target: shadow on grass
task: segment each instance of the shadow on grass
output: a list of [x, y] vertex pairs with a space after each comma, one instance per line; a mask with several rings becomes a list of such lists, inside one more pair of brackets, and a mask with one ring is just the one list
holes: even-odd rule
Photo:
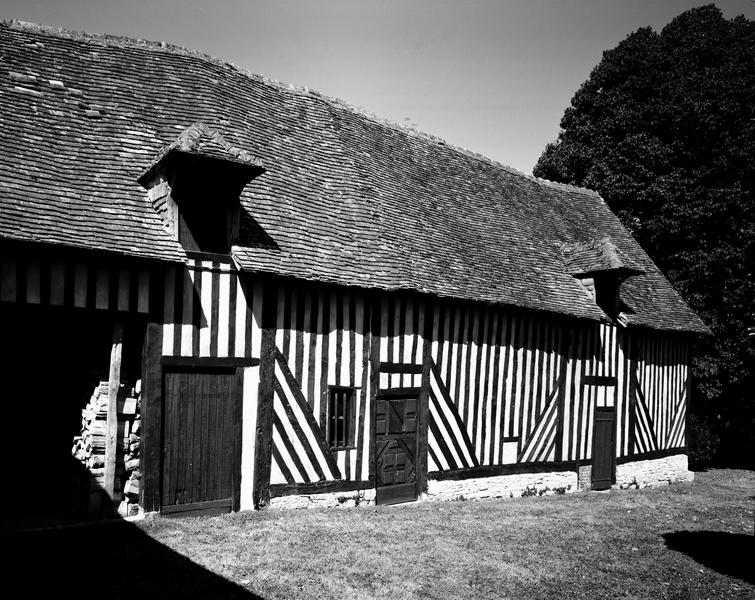
[[[253, 600], [259, 598], [242, 587], [208, 570], [153, 539], [139, 527], [122, 519], [110, 509], [103, 491], [80, 462], [69, 456], [51, 460], [50, 475], [33, 481], [27, 473], [21, 493], [0, 495], [0, 547], [5, 549], [2, 567], [4, 589], [17, 590], [7, 597], [40, 598], [67, 598], [192, 599], [223, 598]], [[60, 497], [52, 498], [43, 485], [51, 485], [51, 489], [60, 491]], [[92, 505], [92, 497], [101, 499]]]
[[748, 583], [755, 584], [755, 572], [752, 568], [752, 558], [755, 554], [755, 536], [716, 531], [682, 531], [678, 532], [668, 533], [663, 535], [667, 547], [686, 554], [702, 565], [725, 575], [736, 577]]
[[102, 523], [52, 529], [0, 532], [0, 542], [6, 550], [3, 567], [3, 587], [19, 597], [32, 598], [48, 597], [158, 599], [174, 598], [189, 599], [221, 598], [253, 600], [260, 598], [241, 587], [213, 573], [152, 539], [138, 527], [125, 521], [112, 521]]

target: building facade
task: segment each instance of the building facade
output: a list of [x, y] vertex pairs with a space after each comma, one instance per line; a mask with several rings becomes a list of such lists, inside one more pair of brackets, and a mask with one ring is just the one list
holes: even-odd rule
[[[28, 402], [14, 403], [14, 418], [25, 419], [32, 404], [41, 441], [33, 461], [60, 465], [58, 489], [74, 490], [62, 513], [92, 508], [91, 487], [101, 488], [109, 502], [167, 514], [191, 514], [279, 506], [331, 505], [549, 493], [649, 484], [690, 478], [685, 457], [692, 339], [708, 331], [595, 193], [529, 177], [428, 136], [388, 124], [307, 90], [294, 90], [192, 52], [162, 45], [6, 23], [2, 27], [3, 164], [0, 168], [0, 315], [6, 325], [2, 377], [28, 382]], [[102, 389], [103, 465], [92, 480], [93, 460], [76, 463], [55, 441], [77, 435], [79, 414], [95, 385]], [[45, 488], [20, 464], [13, 474], [42, 497]], [[88, 491], [70, 480], [90, 477]], [[26, 429], [13, 443], [24, 445]], [[34, 510], [50, 509], [41, 499]]]

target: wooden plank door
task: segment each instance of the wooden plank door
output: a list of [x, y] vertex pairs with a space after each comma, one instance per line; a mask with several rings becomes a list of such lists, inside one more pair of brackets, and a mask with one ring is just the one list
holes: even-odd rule
[[166, 514], [217, 514], [238, 509], [240, 479], [241, 393], [241, 374], [234, 368], [185, 368], [179, 367], [164, 371], [164, 424], [161, 513]]
[[416, 470], [417, 452], [417, 397], [381, 397], [377, 398], [376, 407], [376, 429], [375, 450], [376, 472], [376, 503], [381, 504], [391, 504], [417, 500], [417, 474]]
[[615, 481], [615, 407], [596, 407], [593, 436], [592, 461], [592, 489], [597, 490], [609, 489]]

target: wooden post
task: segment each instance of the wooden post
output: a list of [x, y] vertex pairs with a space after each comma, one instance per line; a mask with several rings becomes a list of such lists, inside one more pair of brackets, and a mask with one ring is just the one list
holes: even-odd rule
[[[564, 460], [563, 455], [563, 443], [564, 423], [566, 392], [568, 359], [572, 351], [572, 335], [570, 329], [564, 327], [562, 331], [561, 345], [560, 349], [561, 359], [558, 381], [557, 412], [557, 417], [555, 447], [555, 460], [560, 462]], [[573, 414], [569, 416], [573, 419]]]
[[637, 374], [639, 351], [639, 341], [634, 334], [629, 338], [630, 356], [629, 379], [629, 421], [628, 425], [629, 445], [628, 454], [631, 456], [636, 454], [636, 433], [637, 425], [636, 414], [637, 392], [639, 383]]
[[141, 396], [142, 412], [142, 445], [140, 455], [140, 468], [143, 474], [140, 489], [142, 507], [147, 512], [160, 511], [161, 497], [160, 487], [162, 468], [161, 455], [162, 443], [162, 369], [160, 362], [162, 351], [162, 326], [158, 323], [152, 322], [147, 325], [142, 354], [142, 392]]
[[385, 334], [381, 329], [381, 320], [383, 296], [380, 292], [375, 291], [370, 301], [370, 384], [370, 392], [371, 412], [369, 424], [370, 428], [368, 434], [369, 438], [367, 459], [368, 463], [368, 477], [370, 482], [376, 485], [375, 453], [377, 402], [377, 398], [379, 390], [380, 368], [380, 348], [381, 336]]
[[685, 346], [684, 363], [687, 368], [687, 377], [685, 382], [686, 402], [685, 426], [684, 439], [684, 449], [688, 456], [689, 454], [690, 439], [689, 441], [692, 404], [693, 383], [692, 360], [692, 353], [691, 342], [686, 340]]
[[109, 375], [107, 417], [107, 431], [105, 453], [104, 489], [111, 502], [112, 508], [116, 508], [114, 504], [116, 500], [115, 493], [116, 468], [118, 448], [118, 423], [117, 406], [121, 366], [123, 329], [122, 321], [116, 321], [113, 328], [113, 333]]
[[426, 301], [424, 307], [425, 312], [424, 331], [420, 333], [424, 337], [423, 346], [422, 380], [417, 413], [417, 459], [416, 466], [418, 494], [427, 493], [428, 486], [427, 481], [428, 431], [430, 415], [429, 410], [429, 403], [432, 354], [434, 311], [433, 301]]
[[263, 285], [263, 299], [261, 321], [260, 379], [258, 395], [258, 405], [255, 452], [255, 466], [253, 482], [253, 499], [255, 508], [261, 509], [270, 503], [270, 484], [272, 453], [272, 446], [276, 349], [275, 337], [277, 325], [278, 287], [277, 280], [265, 279]]

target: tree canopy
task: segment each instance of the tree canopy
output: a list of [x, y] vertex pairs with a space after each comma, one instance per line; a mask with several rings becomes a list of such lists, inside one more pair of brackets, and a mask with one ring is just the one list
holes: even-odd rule
[[673, 284], [716, 334], [714, 338], [698, 341], [694, 363], [695, 388], [692, 407], [698, 426], [692, 430], [691, 450], [704, 454], [704, 445], [720, 437], [722, 456], [755, 458], [755, 352], [747, 340], [747, 326], [755, 324], [755, 23], [741, 16], [728, 21], [714, 4], [681, 13], [659, 33], [643, 27], [603, 54], [602, 60], [575, 94], [562, 119], [558, 141], [548, 145], [533, 171], [536, 176], [597, 190]]

